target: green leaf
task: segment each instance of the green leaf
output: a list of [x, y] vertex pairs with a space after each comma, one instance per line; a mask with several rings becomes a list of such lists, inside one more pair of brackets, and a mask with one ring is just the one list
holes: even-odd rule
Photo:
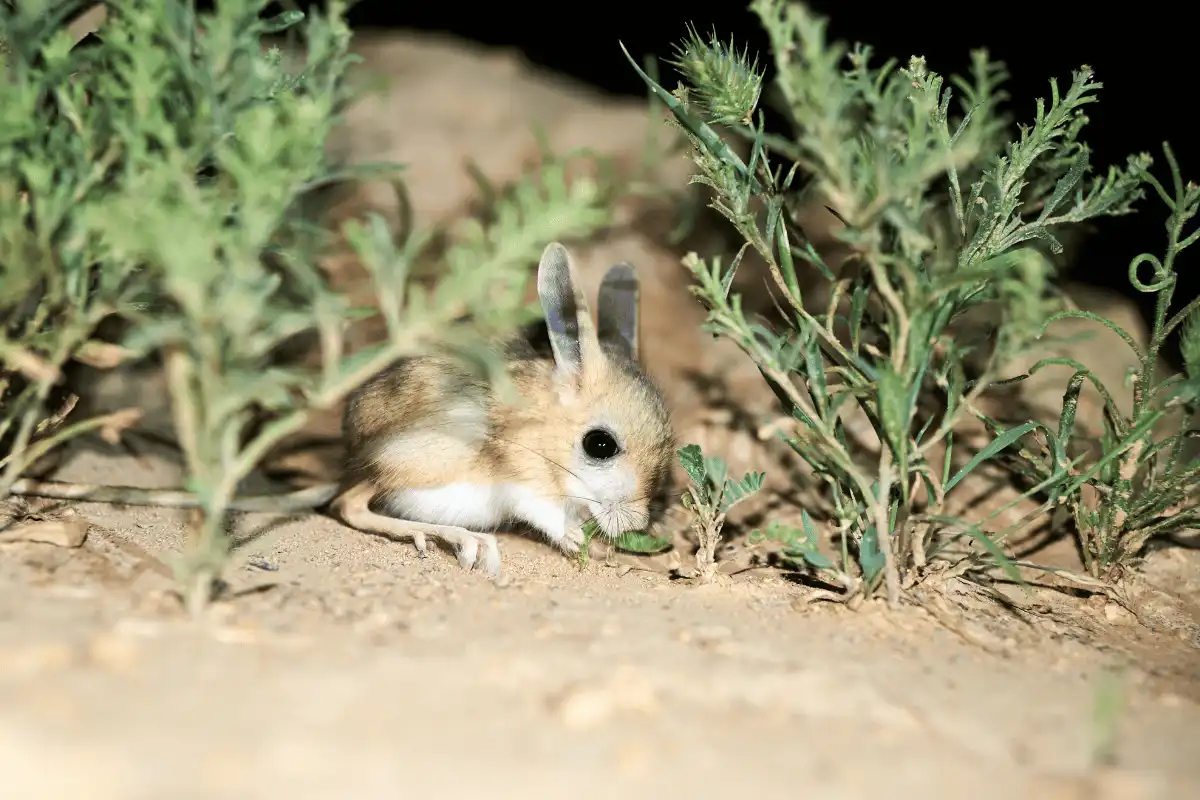
[[817, 569], [833, 569], [834, 565], [832, 561], [820, 552], [813, 550], [806, 550], [801, 553], [804, 560]]
[[885, 558], [879, 546], [878, 538], [875, 526], [871, 525], [865, 530], [859, 545], [858, 561], [867, 583], [871, 583], [884, 567]]
[[990, 442], [982, 449], [945, 484], [944, 492], [948, 492], [975, 469], [982, 464], [1013, 444], [1023, 436], [1039, 426], [1037, 422], [1029, 422], [1019, 426], [1005, 431]]
[[966, 530], [966, 534], [982, 545], [1010, 579], [1017, 583], [1022, 585], [1026, 583], [1013, 563], [990, 535], [976, 525], [972, 525]]
[[760, 490], [765, 478], [765, 473], [752, 472], [745, 475], [741, 481], [736, 482], [729, 480], [725, 481], [723, 494], [722, 511], [727, 510], [748, 498]]
[[711, 485], [715, 491], [719, 491], [723, 489], [726, 481], [728, 467], [724, 460], [718, 456], [705, 457], [705, 473]]
[[816, 403], [818, 413], [823, 417], [828, 417], [828, 390], [824, 366], [817, 337], [813, 335], [808, 337], [804, 344], [804, 361], [810, 390]]
[[892, 369], [890, 364], [881, 364], [878, 368], [878, 377], [876, 387], [881, 422], [890, 444], [896, 453], [904, 452], [908, 436], [909, 407], [907, 402], [908, 396], [903, 378]]
[[629, 531], [616, 538], [615, 545], [618, 549], [629, 552], [641, 554], [652, 554], [669, 550], [672, 546], [672, 541], [667, 538], [654, 536], [642, 531]]
[[580, 527], [584, 537], [576, 558], [581, 569], [586, 566], [590, 559], [590, 545], [592, 540], [599, 531], [599, 526], [595, 519], [589, 519]]
[[819, 544], [817, 535], [807, 511], [803, 508], [801, 512], [802, 524], [802, 531], [793, 531], [789, 528], [790, 538], [790, 545], [785, 554], [792, 558], [801, 558], [816, 569], [831, 569], [835, 566], [831, 560], [818, 551]]
[[706, 486], [707, 476], [704, 457], [699, 446], [694, 444], [690, 444], [676, 451], [681, 464], [695, 485], [702, 488]]
[[[731, 286], [742, 259], [750, 243], [745, 243], [739, 250], [732, 261], [729, 269], [721, 278], [720, 282], [721, 294], [722, 298], [728, 298]], [[714, 271], [719, 271], [719, 260], [714, 256]]]
[[[954, 449], [954, 436], [953, 429], [947, 433], [945, 441], [945, 449], [943, 467], [941, 478], [944, 492], [950, 476], [950, 472], [952, 465], [952, 457]], [[935, 495], [931, 492], [929, 496], [933, 498]]]

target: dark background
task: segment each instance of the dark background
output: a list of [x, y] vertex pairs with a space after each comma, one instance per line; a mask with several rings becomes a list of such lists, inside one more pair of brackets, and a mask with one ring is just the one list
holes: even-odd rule
[[[1170, 182], [1160, 145], [1169, 139], [1188, 179], [1200, 182], [1200, 149], [1190, 121], [1197, 91], [1190, 61], [1197, 46], [1195, 34], [1166, 3], [1129, 3], [1110, 6], [1057, 2], [975, 4], [927, 2], [918, 6], [894, 3], [840, 3], [818, 0], [809, 7], [830, 18], [830, 38], [873, 45], [877, 60], [924, 55], [930, 68], [942, 74], [967, 74], [970, 49], [984, 47], [1009, 67], [1010, 110], [1018, 120], [1032, 120], [1035, 97], [1049, 97], [1048, 78], [1055, 77], [1063, 91], [1069, 86], [1073, 69], [1090, 64], [1103, 84], [1099, 102], [1088, 107], [1090, 121], [1082, 137], [1092, 148], [1095, 171], [1123, 163], [1128, 154], [1147, 150], [1155, 159], [1155, 173], [1163, 183]], [[350, 21], [355, 28], [402, 28], [452, 33], [475, 41], [520, 49], [531, 62], [575, 77], [618, 95], [646, 97], [645, 87], [617, 47], [620, 39], [639, 62], [648, 54], [669, 59], [690, 22], [703, 34], [713, 30], [758, 54], [760, 66], [771, 61], [766, 39], [747, 0], [713, 3], [650, 0], [562, 5], [531, 3], [460, 4], [445, 2], [399, 2], [362, 0], [351, 10]], [[1103, 219], [1085, 242], [1070, 277], [1114, 289], [1136, 301], [1147, 318], [1153, 313], [1153, 296], [1134, 291], [1126, 278], [1129, 261], [1143, 250], [1162, 256], [1166, 241], [1166, 207], [1153, 192], [1127, 217]], [[1180, 258], [1174, 308], [1180, 307], [1200, 291], [1200, 244]], [[660, 83], [671, 89], [677, 79], [663, 63]], [[1176, 341], [1165, 355], [1177, 362]]]

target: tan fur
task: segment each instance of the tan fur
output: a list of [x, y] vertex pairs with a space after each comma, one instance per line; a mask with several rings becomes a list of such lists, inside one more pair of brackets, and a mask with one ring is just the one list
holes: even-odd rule
[[[486, 416], [479, 427], [455, 418], [454, 412], [458, 403], [483, 409], [485, 416], [489, 405], [489, 388], [449, 358], [424, 357], [410, 359], [396, 365], [367, 384], [348, 400], [344, 425], [348, 456], [344, 485], [370, 480], [381, 489], [434, 487], [448, 483], [461, 476], [465, 465], [473, 472], [483, 468], [479, 450], [486, 442]], [[421, 437], [429, 440], [426, 447], [415, 447], [409, 458], [380, 459], [380, 449], [398, 437]]]
[[[381, 492], [404, 488], [431, 488], [459, 481], [497, 484], [518, 483], [532, 487], [561, 486], [570, 452], [593, 410], [603, 407], [616, 425], [628, 434], [628, 454], [637, 466], [641, 494], [651, 494], [659, 470], [665, 470], [676, 441], [662, 402], [643, 375], [601, 348], [585, 358], [585, 368], [578, 381], [556, 382], [554, 363], [548, 359], [515, 361], [507, 366], [519, 398], [506, 405], [492, 399], [488, 387], [449, 358], [415, 358], [397, 365], [363, 388], [347, 405], [345, 429], [349, 455], [345, 486], [367, 481]], [[433, 438], [427, 450], [415, 450], [409, 460], [380, 459], [381, 450], [389, 440], [410, 435]], [[449, 418], [447, 404], [461, 399], [487, 410], [485, 432]]]

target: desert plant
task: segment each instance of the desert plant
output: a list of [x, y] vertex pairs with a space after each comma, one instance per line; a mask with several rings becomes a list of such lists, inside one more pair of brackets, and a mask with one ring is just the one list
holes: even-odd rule
[[[709, 310], [708, 327], [738, 344], [755, 362], [793, 421], [780, 434], [826, 486], [831, 518], [842, 539], [843, 563], [831, 568], [849, 597], [883, 588], [892, 603], [923, 577], [932, 558], [966, 535], [996, 559], [1002, 551], [980, 527], [946, 515], [945, 498], [968, 474], [1039, 427], [1035, 422], [1006, 428], [983, 415], [976, 401], [1003, 378], [1006, 364], [1040, 335], [1043, 322], [1055, 307], [1050, 287], [1051, 255], [1062, 251], [1056, 231], [1099, 216], [1125, 214], [1139, 197], [1149, 156], [1132, 156], [1126, 165], [1090, 179], [1089, 149], [1079, 138], [1099, 87], [1088, 67], [1077, 70], [1065, 92], [1052, 80], [1050, 100], [1037, 100], [1035, 117], [1010, 142], [1002, 113], [1004, 68], [977, 50], [970, 78], [952, 78], [956, 93], [919, 58], [873, 66], [870, 48], [827, 41], [825, 21], [794, 1], [756, 0], [751, 5], [769, 35], [777, 73], [775, 87], [792, 135], [768, 133], [760, 105], [764, 78], [755, 61], [719, 39], [690, 32], [673, 60], [686, 82], [670, 94], [629, 59], [691, 142], [697, 181], [711, 188], [713, 205], [745, 241], [730, 265], [691, 254], [684, 260], [697, 279], [694, 291]], [[748, 248], [764, 261], [782, 302], [781, 322], [747, 318], [731, 282]], [[846, 223], [839, 236], [852, 252], [837, 272], [823, 261], [793, 221], [800, 205], [816, 198]], [[952, 433], [968, 413], [986, 422], [994, 438], [976, 453], [965, 452]], [[818, 313], [806, 307], [798, 270], [807, 265], [831, 283], [830, 299]], [[999, 317], [981, 342], [961, 339], [952, 328], [986, 307]], [[875, 453], [848, 430], [843, 415], [857, 405], [881, 442]], [[1057, 462], [1031, 495], [1065, 483], [1074, 464]], [[741, 158], [723, 135], [748, 142], [749, 158]]]
[[682, 498], [682, 505], [691, 512], [692, 527], [697, 539], [696, 565], [700, 580], [710, 582], [717, 573], [716, 553], [727, 514], [735, 506], [751, 497], [763, 487], [764, 473], [749, 472], [739, 480], [728, 478], [728, 465], [718, 457], [705, 456], [698, 445], [691, 444], [679, 450], [678, 456], [691, 481]]
[[76, 2], [16, 10], [7, 3], [0, 5], [0, 190], [0, 497], [4, 497], [15, 480], [37, 459], [71, 437], [115, 423], [132, 421], [133, 414], [108, 415], [62, 425], [77, 398], [61, 390], [63, 372], [75, 361], [101, 366], [120, 360], [122, 353], [92, 336], [101, 322], [134, 306], [146, 284], [137, 264], [111, 261], [99, 267], [101, 244], [84, 222], [82, 212], [111, 196], [111, 178], [122, 156], [122, 143], [109, 124], [105, 98], [94, 98], [96, 54], [93, 48], [74, 48], [75, 38], [62, 24], [87, 4]]
[[[1188, 428], [1200, 407], [1200, 298], [1195, 298], [1172, 315], [1171, 308], [1177, 281], [1176, 265], [1180, 253], [1200, 237], [1200, 232], [1184, 232], [1200, 208], [1200, 187], [1183, 181], [1178, 163], [1168, 144], [1163, 147], [1171, 175], [1169, 188], [1146, 170], [1142, 176], [1171, 210], [1166, 225], [1168, 240], [1163, 260], [1147, 252], [1134, 258], [1129, 267], [1129, 280], [1138, 291], [1154, 294], [1156, 299], [1149, 340], [1144, 346], [1110, 319], [1081, 310], [1063, 310], [1048, 318], [1042, 330], [1063, 317], [1080, 317], [1111, 329], [1133, 350], [1140, 366], [1132, 377], [1132, 412], [1125, 416], [1113, 401], [1113, 394], [1087, 365], [1062, 357], [1041, 359], [1031, 367], [1028, 375], [1052, 364], [1065, 364], [1075, 370], [1066, 387], [1058, 429], [1053, 432], [1034, 431], [1037, 445], [1011, 460], [1013, 467], [1039, 484], [1068, 467], [1071, 479], [1055, 488], [1051, 500], [1068, 509], [1079, 537], [1084, 563], [1092, 577], [1111, 580], [1138, 555], [1151, 538], [1181, 532], [1200, 525], [1200, 463], [1188, 459], [1189, 439], [1200, 437], [1200, 431]], [[1074, 466], [1071, 462], [1083, 439], [1074, 422], [1084, 382], [1094, 385], [1104, 402], [1103, 431], [1096, 459]], [[1168, 336], [1179, 330], [1185, 371], [1161, 379], [1157, 374], [1160, 351]], [[1181, 412], [1179, 421], [1160, 426], [1160, 420], [1172, 412]], [[1154, 270], [1148, 283], [1139, 272], [1147, 264]]]
[[[429, 232], [415, 232], [399, 243], [379, 216], [345, 227], [346, 238], [370, 274], [387, 336], [384, 342], [347, 356], [344, 345], [345, 327], [366, 314], [329, 285], [320, 261], [334, 237], [308, 222], [301, 206], [310, 191], [338, 174], [326, 158], [325, 142], [347, 97], [343, 76], [351, 60], [343, 2], [308, 16], [303, 29], [304, 57], [299, 71], [288, 71], [278, 49], [263, 50], [263, 34], [294, 26], [305, 16], [295, 11], [263, 23], [263, 0], [231, 0], [202, 15], [184, 0], [134, 1], [116, 8], [83, 70], [56, 33], [16, 60], [15, 106], [4, 102], [3, 138], [34, 153], [5, 163], [0, 192], [5, 233], [5, 290], [44, 280], [68, 311], [47, 323], [42, 303], [5, 342], [5, 367], [39, 358], [61, 364], [103, 315], [117, 315], [129, 326], [120, 349], [131, 357], [158, 356], [165, 367], [177, 435], [198, 507], [192, 545], [178, 569], [192, 607], [206, 602], [228, 557], [227, 515], [239, 485], [282, 439], [300, 429], [313, 410], [326, 409], [399, 357], [437, 348], [469, 356], [486, 372], [497, 365], [477, 343], [529, 319], [523, 287], [545, 241], [589, 235], [609, 219], [603, 187], [594, 180], [567, 180], [568, 164], [550, 161], [498, 201], [486, 223], [472, 220], [450, 234], [436, 288], [417, 283], [412, 266], [432, 240]], [[25, 431], [42, 395], [3, 413]], [[17, 477], [29, 446], [28, 436], [11, 449], [8, 478]], [[319, 357], [315, 365], [284, 351], [314, 339]], [[6, 21], [5, 38], [22, 42], [17, 26]], [[50, 96], [52, 112], [39, 112], [38, 100]], [[82, 79], [72, 86], [59, 85], [73, 71]], [[53, 385], [48, 373], [37, 386]]]

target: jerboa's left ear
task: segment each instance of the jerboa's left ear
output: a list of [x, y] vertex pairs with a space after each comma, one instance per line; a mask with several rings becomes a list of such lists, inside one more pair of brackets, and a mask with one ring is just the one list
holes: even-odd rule
[[539, 300], [544, 313], [556, 366], [561, 373], [578, 375], [589, 360], [602, 357], [596, 332], [585, 297], [582, 292], [573, 260], [569, 252], [562, 244], [555, 242], [546, 247], [539, 264], [537, 283]]

